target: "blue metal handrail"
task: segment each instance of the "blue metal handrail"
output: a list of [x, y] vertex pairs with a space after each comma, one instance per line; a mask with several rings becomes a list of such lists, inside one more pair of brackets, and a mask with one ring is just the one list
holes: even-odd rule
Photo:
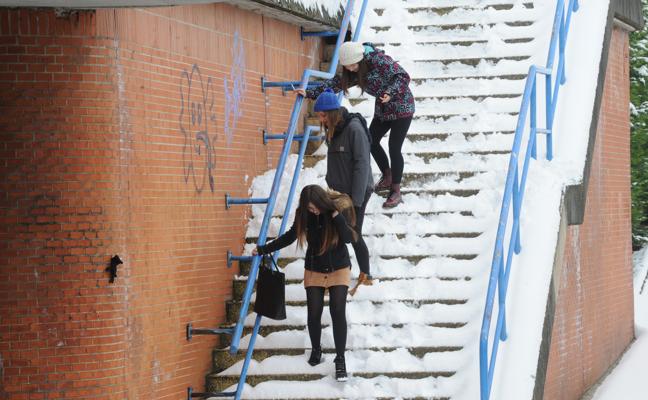
[[[283, 149], [279, 161], [268, 202], [260, 230], [259, 238], [257, 244], [264, 245], [267, 238], [267, 230], [273, 212], [280, 183], [286, 161], [297, 125], [298, 117], [301, 111], [301, 107], [303, 103], [304, 97], [298, 94], [296, 97], [287, 131]], [[344, 37], [350, 22], [350, 17], [354, 6], [355, 0], [348, 0], [343, 19], [339, 32], [334, 53], [327, 72], [309, 69], [304, 70], [299, 86], [302, 88], [307, 88], [311, 77], [318, 77], [328, 79], [334, 76], [339, 57], [339, 49], [344, 40]], [[241, 338], [245, 319], [247, 315], [250, 300], [261, 257], [254, 257], [245, 291], [243, 297], [243, 303], [240, 312], [238, 321], [232, 339], [230, 347], [230, 353], [235, 354], [238, 350], [239, 343]], [[356, 33], [360, 29], [364, 15], [364, 11], [368, 0], [363, 0], [363, 7], [358, 22]]]
[[[550, 161], [553, 157], [552, 130], [560, 86], [566, 82], [565, 69], [565, 51], [567, 36], [569, 31], [572, 13], [578, 10], [578, 0], [570, 0], [566, 9], [564, 0], [557, 0], [557, 5], [546, 67], [530, 66], [527, 78], [510, 157], [493, 256], [480, 337], [480, 400], [489, 400], [500, 341], [506, 340], [507, 335], [505, 310], [506, 306], [506, 298], [513, 256], [521, 252], [520, 225], [520, 217], [530, 159], [537, 158], [536, 137], [538, 133], [546, 134], [546, 158]], [[537, 75], [545, 75], [545, 107], [546, 129], [537, 128]], [[519, 162], [520, 149], [527, 122], [527, 115], [529, 115], [529, 134], [524, 162], [520, 177]], [[489, 359], [488, 349], [491, 327], [491, 320], [494, 310], [496, 290], [498, 298], [497, 320]], [[508, 245], [505, 249], [505, 236], [510, 218], [513, 218]], [[554, 65], [558, 45], [558, 66], [554, 72]], [[551, 82], [555, 71], [555, 83]], [[511, 203], [513, 204], [511, 217]]]
[[[267, 135], [264, 131], [264, 142], [269, 139], [284, 139], [284, 144], [279, 159], [269, 197], [258, 199], [233, 199], [226, 196], [226, 205], [233, 204], [250, 204], [267, 203], [257, 242], [258, 246], [265, 244], [270, 222], [276, 202], [286, 161], [293, 141], [301, 142], [299, 153], [281, 226], [277, 235], [284, 233], [297, 184], [307, 144], [311, 139], [309, 134], [320, 129], [315, 126], [308, 126], [302, 135], [295, 135], [298, 119], [304, 100], [303, 95], [297, 95], [293, 107], [287, 131], [281, 135]], [[348, 0], [342, 22], [338, 32], [335, 50], [327, 72], [309, 69], [304, 70], [301, 80], [296, 82], [267, 82], [262, 78], [262, 87], [280, 87], [284, 88], [297, 86], [304, 89], [315, 87], [318, 83], [309, 81], [314, 77], [328, 79], [334, 77], [339, 57], [339, 49], [344, 40], [345, 35], [350, 23], [350, 18], [354, 8], [355, 0]], [[259, 267], [261, 257], [235, 256], [228, 254], [228, 264], [233, 259], [246, 260], [251, 259], [251, 268], [249, 273], [238, 320], [233, 330], [230, 348], [231, 355], [237, 353], [240, 343], [247, 314]], [[262, 317], [257, 314], [254, 326], [249, 342], [239, 381], [235, 392], [211, 393], [193, 393], [192, 389], [188, 388], [188, 398], [209, 396], [218, 397], [233, 397], [237, 400], [241, 397], [260, 324]], [[353, 39], [356, 42], [363, 22], [368, 0], [362, 0], [363, 2], [354, 34]], [[301, 32], [306, 36], [316, 36], [316, 34]], [[278, 257], [277, 251], [272, 257]]]

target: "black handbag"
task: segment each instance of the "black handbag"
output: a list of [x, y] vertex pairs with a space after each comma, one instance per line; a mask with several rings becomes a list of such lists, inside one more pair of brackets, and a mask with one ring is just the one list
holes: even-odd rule
[[285, 295], [285, 274], [280, 271], [274, 259], [271, 255], [264, 255], [258, 273], [256, 292], [256, 298], [254, 306], [254, 312], [268, 318], [276, 320], [282, 320], [286, 319]]

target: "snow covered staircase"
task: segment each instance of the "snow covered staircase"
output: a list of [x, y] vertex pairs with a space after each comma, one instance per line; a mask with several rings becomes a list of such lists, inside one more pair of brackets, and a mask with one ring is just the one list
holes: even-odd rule
[[[345, 384], [333, 381], [333, 342], [328, 311], [324, 310], [323, 344], [326, 362], [313, 368], [306, 363], [310, 348], [306, 326], [305, 292], [303, 288], [303, 252], [292, 246], [282, 251], [279, 263], [287, 268], [287, 321], [265, 320], [255, 344], [254, 359], [249, 370], [243, 398], [274, 399], [346, 399], [409, 398], [472, 400], [479, 398], [478, 337], [505, 172], [527, 69], [547, 51], [535, 38], [538, 32], [550, 32], [543, 23], [551, 23], [551, 13], [544, 9], [550, 2], [503, 0], [371, 0], [361, 40], [375, 43], [403, 65], [412, 78], [412, 89], [417, 101], [417, 112], [404, 146], [405, 172], [403, 183], [404, 203], [389, 211], [381, 208], [384, 199], [375, 194], [370, 201], [363, 231], [372, 257], [372, 273], [378, 281], [373, 287], [361, 286], [355, 297], [350, 297], [347, 305], [348, 335], [346, 360], [350, 378]], [[237, 383], [254, 316], [250, 314], [239, 354], [231, 357], [226, 349], [214, 351], [214, 371], [207, 379], [207, 390], [219, 391]], [[318, 183], [324, 186], [325, 162], [322, 156], [310, 156], [300, 184]], [[353, 90], [349, 100], [353, 110], [372, 117], [374, 99]], [[248, 266], [241, 262], [241, 280], [234, 282], [235, 298], [228, 307], [229, 321], [234, 323]], [[247, 254], [255, 243], [263, 208], [255, 205], [248, 232]], [[267, 195], [271, 172], [255, 180], [254, 195]], [[272, 222], [268, 237], [275, 236], [282, 217], [277, 215]], [[282, 211], [286, 193], [275, 208]], [[359, 271], [354, 261], [353, 274]]]

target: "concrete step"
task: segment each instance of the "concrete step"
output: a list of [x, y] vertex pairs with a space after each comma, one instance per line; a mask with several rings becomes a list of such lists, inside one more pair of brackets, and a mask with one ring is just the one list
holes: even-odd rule
[[[328, 361], [330, 372], [325, 374], [273, 375], [261, 375], [249, 376], [246, 381], [249, 386], [246, 389], [243, 399], [337, 399], [367, 399], [367, 390], [360, 393], [353, 387], [371, 388], [371, 392], [381, 390], [375, 394], [370, 394], [370, 398], [378, 400], [389, 399], [407, 400], [412, 399], [443, 400], [451, 400], [450, 394], [437, 395], [440, 391], [436, 388], [439, 380], [451, 377], [454, 373], [443, 372], [401, 373], [350, 373], [350, 380], [354, 385], [344, 385], [335, 381], [333, 377], [333, 363]], [[225, 377], [215, 376], [210, 374], [207, 378], [207, 387], [210, 392], [218, 392], [227, 388], [229, 392], [236, 388], [231, 386], [237, 383], [236, 377]], [[264, 393], [273, 393], [270, 398]], [[308, 357], [303, 356], [303, 363]], [[406, 395], [411, 392], [411, 396]]]
[[[396, 348], [390, 351], [380, 348], [376, 350], [364, 348], [360, 349], [348, 348], [345, 354], [347, 368], [351, 371], [357, 371], [355, 375], [359, 372], [368, 376], [373, 376], [381, 373], [388, 374], [398, 374], [404, 371], [422, 373], [433, 371], [436, 376], [451, 376], [461, 364], [451, 358], [457, 355], [452, 351], [436, 351], [430, 352], [414, 351], [404, 348]], [[314, 367], [306, 364], [308, 351], [297, 355], [277, 355], [268, 357], [248, 370], [249, 377], [261, 375], [280, 375], [304, 372], [325, 373], [334, 358], [334, 354], [324, 353], [323, 363]], [[238, 377], [242, 362], [238, 362], [223, 372], [219, 376], [233, 376]], [[380, 365], [366, 366], [362, 361], [370, 358], [386, 361]], [[357, 368], [362, 364], [365, 368]]]
[[[434, 111], [430, 112], [429, 111], [425, 112], [422, 112], [414, 115], [413, 122], [424, 121], [433, 121], [436, 123], [442, 122], [446, 122], [457, 117], [464, 119], [484, 117], [483, 113], [481, 114], [463, 113], [459, 111], [453, 112], [438, 112]], [[517, 117], [518, 113], [516, 112], [507, 112], [503, 113], [490, 113], [492, 117], [504, 117], [506, 116]]]
[[[247, 285], [247, 279], [237, 279], [233, 281], [233, 287], [232, 296], [235, 301], [240, 301], [243, 297], [244, 292]], [[437, 275], [433, 277], [441, 281], [454, 282], [468, 282], [472, 280], [471, 276], [455, 277], [450, 276], [446, 277]], [[390, 282], [398, 280], [400, 278], [388, 277], [389, 278], [382, 277], [375, 273], [373, 278], [379, 280], [375, 282]], [[286, 278], [286, 285], [297, 285], [301, 286], [303, 283], [303, 278], [296, 279], [290, 279]], [[303, 263], [301, 263], [302, 267], [301, 268], [302, 273], [301, 276], [303, 277]], [[426, 275], [421, 278], [428, 278]], [[233, 319], [231, 323], [236, 322]], [[255, 286], [254, 290], [256, 290], [256, 281]]]
[[[438, 299], [412, 300], [400, 300], [401, 303], [408, 304], [441, 304], [445, 305], [464, 304], [469, 300], [465, 299], [448, 299], [436, 298]], [[227, 323], [235, 323], [238, 319], [242, 303], [239, 301], [231, 300], [226, 302], [226, 311]], [[306, 306], [306, 301], [304, 300], [286, 301], [286, 306]], [[374, 305], [384, 304], [386, 301], [370, 301]], [[251, 301], [249, 307], [248, 312], [251, 313], [254, 306], [254, 301]], [[471, 255], [459, 255], [456, 257], [475, 257]], [[328, 305], [327, 301], [324, 305]], [[351, 301], [346, 304], [348, 305]], [[303, 288], [301, 288], [302, 292]]]
[[[477, 231], [473, 232], [437, 232], [423, 233], [418, 236], [426, 238], [438, 237], [439, 238], [475, 238], [480, 236], [483, 232]], [[363, 238], [376, 237], [380, 238], [388, 235], [392, 235], [397, 239], [401, 240], [407, 237], [407, 233], [363, 233]], [[245, 243], [250, 244], [257, 243], [259, 238], [254, 236], [250, 236], [245, 238]], [[267, 238], [267, 241], [271, 241], [275, 238], [271, 236]]]
[[445, 141], [449, 138], [453, 136], [458, 136], [460, 135], [467, 139], [473, 138], [480, 135], [485, 136], [496, 135], [498, 134], [511, 136], [511, 140], [514, 131], [477, 131], [473, 132], [465, 132], [443, 133], [428, 133], [430, 134], [422, 133], [410, 133], [406, 136], [406, 140], [414, 144], [425, 142], [434, 141]]
[[[406, 325], [416, 324], [434, 327], [463, 327], [466, 321], [470, 320], [481, 311], [468, 302], [459, 304], [424, 304], [412, 303], [408, 304], [397, 301], [386, 302], [376, 305], [368, 301], [360, 301], [347, 304], [347, 315], [349, 322], [358, 325], [369, 326], [388, 325], [394, 328], [401, 328]], [[307, 306], [286, 306], [287, 319], [279, 321], [267, 319], [263, 320], [263, 326], [303, 326], [307, 320]], [[256, 314], [249, 314], [245, 321], [245, 326], [250, 328], [255, 324]], [[327, 327], [331, 325], [330, 313], [322, 313], [322, 324]], [[455, 261], [455, 263], [473, 264], [473, 272], [477, 273], [476, 269], [480, 267], [479, 263], [471, 261]], [[299, 269], [303, 277], [303, 266], [295, 266], [294, 269]], [[433, 272], [434, 267], [427, 268]], [[292, 271], [286, 271], [287, 276]], [[364, 286], [358, 290], [364, 290]], [[295, 347], [294, 343], [289, 347]], [[375, 345], [369, 343], [370, 347]]]
[[[419, 93], [415, 90], [413, 93], [417, 102], [431, 101], [436, 102], [467, 101], [475, 102], [479, 103], [490, 100], [503, 99], [518, 99], [521, 95], [521, 93], [510, 93], [494, 94], [486, 95], [488, 94], [462, 95], [453, 95], [431, 94]], [[358, 98], [350, 98], [352, 97], [347, 98], [353, 107], [366, 102], [372, 103], [371, 104], [372, 109], [374, 105], [374, 99], [370, 97]]]
[[[484, 152], [457, 152], [403, 153], [405, 162], [403, 177], [401, 183], [401, 191], [416, 192], [416, 188], [430, 190], [452, 189], [457, 190], [469, 188], [481, 188], [488, 187], [483, 185], [474, 185], [479, 183], [479, 178], [485, 173], [504, 173], [510, 157], [508, 150], [495, 150]], [[310, 166], [320, 162], [325, 163], [325, 156], [307, 156], [310, 158], [303, 163]], [[453, 166], [461, 164], [463, 168], [467, 171], [452, 171]], [[325, 173], [325, 168], [321, 173]]]
[[[439, 270], [441, 275], [446, 276], [451, 276], [454, 271], [457, 275], [455, 276], [465, 276], [475, 269], [475, 260], [476, 255], [462, 255], [458, 254], [453, 256], [372, 256], [371, 260], [372, 266], [372, 273], [378, 277], [385, 276], [394, 276], [394, 274], [404, 277], [420, 277], [437, 276], [436, 270]], [[276, 262], [286, 273], [287, 278], [291, 278], [303, 276], [303, 258], [299, 257], [280, 257]], [[251, 263], [246, 261], [239, 261], [239, 276], [245, 276], [249, 275]], [[425, 274], [426, 270], [432, 271]], [[416, 270], [422, 271], [417, 274]], [[296, 270], [291, 273], [292, 268]]]
[[[452, 40], [445, 40], [441, 38], [438, 40], [427, 40], [415, 41], [414, 44], [418, 46], [426, 46], [447, 45], [455, 47], [468, 47], [476, 45], [484, 45], [488, 44], [488, 40], [484, 39], [466, 38], [462, 40], [459, 38]], [[506, 44], [516, 44], [529, 43], [535, 39], [532, 37], [524, 37], [520, 38], [510, 38], [501, 40]], [[405, 44], [401, 42], [387, 41], [385, 42], [376, 42], [372, 44], [379, 48], [385, 48], [386, 46], [399, 47]], [[393, 40], [398, 38], [392, 38]]]
[[510, 74], [508, 75], [475, 75], [467, 77], [455, 77], [423, 78], [414, 78], [410, 81], [417, 85], [421, 85], [427, 83], [437, 83], [441, 86], [447, 86], [452, 84], [457, 81], [464, 81], [473, 86], [484, 81], [500, 80], [503, 81], [523, 81], [527, 78], [527, 74]]
[[415, 63], [419, 63], [432, 64], [432, 63], [439, 64], [446, 66], [453, 64], [458, 64], [475, 67], [489, 62], [490, 64], [497, 63], [504, 61], [525, 61], [530, 59], [530, 56], [517, 56], [495, 57], [471, 57], [461, 58], [454, 56], [451, 58], [423, 58], [414, 60]]
[[521, 97], [521, 93], [508, 93], [485, 95], [443, 95], [439, 94], [435, 95], [429, 94], [423, 94], [415, 93], [415, 101], [420, 102], [428, 101], [429, 102], [444, 102], [468, 100], [472, 102], [481, 103], [489, 100], [506, 99], [518, 99]]
[[[441, 7], [431, 6], [418, 6], [406, 7], [407, 11], [411, 13], [417, 13], [422, 12], [434, 14], [441, 16], [447, 16], [452, 13], [458, 11], [464, 11], [468, 10], [482, 12], [492, 10], [500, 11], [511, 10], [516, 6], [516, 4], [498, 3], [493, 4], [471, 5], [462, 5]], [[526, 9], [533, 9], [534, 5], [533, 2], [528, 2], [520, 4], [520, 6]]]
[[[223, 371], [245, 358], [245, 353], [248, 348], [242, 348], [234, 355], [230, 354], [228, 348], [216, 350], [212, 353], [212, 373], [218, 373]], [[305, 355], [306, 357], [310, 356], [310, 350], [301, 348], [279, 348], [275, 349], [257, 349], [253, 352], [252, 359], [257, 362], [261, 362], [269, 357], [284, 356], [298, 356]], [[460, 351], [463, 348], [459, 346], [439, 346], [435, 347], [417, 347], [407, 348], [408, 352], [413, 356], [420, 358], [424, 357], [427, 353], [452, 352]], [[333, 359], [335, 355], [334, 347], [322, 348], [324, 359]], [[398, 349], [396, 347], [366, 348], [374, 352], [392, 352]], [[287, 327], [262, 327], [263, 333], [260, 329], [259, 335], [263, 336], [267, 335], [265, 328], [271, 328], [284, 329]], [[306, 331], [306, 326], [299, 326], [297, 327], [291, 327], [292, 329]], [[245, 335], [249, 334], [250, 328], [246, 328]]]
[[[436, 33], [450, 33], [469, 32], [477, 29], [481, 30], [494, 28], [498, 25], [502, 25], [515, 28], [522, 27], [530, 27], [535, 21], [507, 21], [509, 22], [491, 23], [477, 23], [473, 22], [461, 23], [448, 23], [440, 22], [437, 24], [432, 24], [408, 25], [407, 29], [413, 32], [418, 32], [433, 31]], [[387, 32], [391, 30], [392, 25], [372, 25], [369, 28], [376, 32]]]
[[[347, 349], [357, 349], [397, 347], [407, 348], [416, 347], [430, 348], [435, 347], [464, 347], [467, 343], [472, 343], [473, 335], [478, 334], [476, 326], [469, 324], [451, 328], [437, 327], [422, 323], [407, 323], [394, 327], [389, 324], [349, 324], [347, 344]], [[258, 337], [255, 343], [255, 349], [291, 348], [310, 349], [310, 343], [303, 330], [284, 330]], [[323, 348], [334, 348], [331, 326], [327, 326], [322, 332], [322, 339], [321, 344]], [[241, 338], [240, 348], [247, 348], [251, 336], [247, 335]], [[425, 300], [417, 305], [424, 306]], [[460, 305], [446, 307], [461, 307]], [[471, 317], [467, 313], [466, 317]]]
[[505, 43], [500, 42], [474, 43], [468, 46], [464, 43], [457, 45], [446, 43], [438, 43], [430, 41], [424, 41], [420, 43], [412, 44], [405, 43], [392, 45], [388, 44], [382, 48], [395, 60], [406, 60], [410, 58], [412, 54], [423, 55], [427, 59], [436, 60], [457, 59], [488, 58], [522, 56], [531, 56], [536, 45], [532, 42]]
[[[400, 234], [410, 233], [427, 234], [432, 234], [442, 237], [470, 237], [484, 228], [490, 222], [490, 218], [486, 219], [473, 217], [469, 211], [468, 215], [460, 213], [449, 213], [425, 214], [404, 212], [383, 214], [374, 212], [365, 214], [363, 229], [364, 236], [383, 235], [387, 233]], [[284, 216], [277, 215], [272, 218], [268, 231], [268, 240], [276, 236]], [[248, 229], [245, 240], [249, 243], [256, 243], [258, 230]], [[294, 217], [293, 212], [289, 217], [291, 224]], [[466, 228], [470, 226], [470, 231]]]

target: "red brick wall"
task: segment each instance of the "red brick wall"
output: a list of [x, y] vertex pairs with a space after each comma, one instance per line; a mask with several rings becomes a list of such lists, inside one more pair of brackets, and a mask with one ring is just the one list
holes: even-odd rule
[[[185, 340], [185, 324], [213, 328], [224, 320], [224, 302], [231, 294], [231, 277], [237, 271], [226, 269], [225, 251], [241, 252], [247, 207], [224, 208], [224, 193], [246, 197], [251, 178], [274, 166], [279, 144], [263, 146], [261, 130], [285, 131], [294, 97], [274, 90], [264, 97], [260, 89], [260, 78], [298, 80], [304, 67], [315, 65], [320, 56], [317, 40], [301, 42], [298, 27], [222, 4], [183, 7], [85, 11], [58, 18], [52, 12], [30, 9], [0, 9], [0, 219], [0, 397], [10, 399], [184, 399], [187, 385], [202, 389], [216, 339], [208, 336]], [[104, 268], [115, 253], [124, 261], [112, 285]]]
[[612, 35], [602, 103], [588, 189], [584, 224], [569, 227], [562, 267], [558, 277], [557, 300], [544, 398], [548, 400], [577, 400], [616, 360], [634, 337], [632, 275], [630, 172], [629, 77], [628, 33], [616, 27]]

